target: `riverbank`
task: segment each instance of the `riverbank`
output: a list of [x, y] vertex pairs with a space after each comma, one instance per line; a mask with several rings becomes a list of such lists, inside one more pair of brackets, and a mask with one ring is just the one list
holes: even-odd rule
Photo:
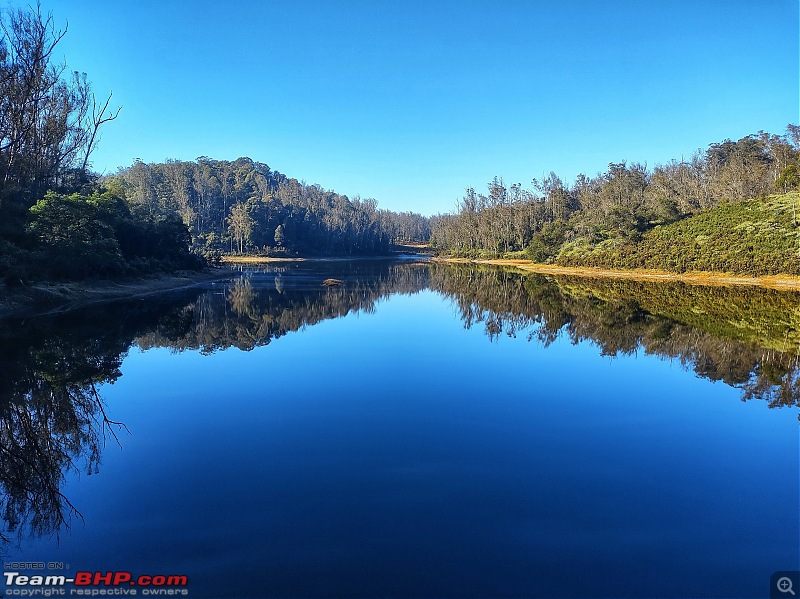
[[481, 264], [513, 267], [524, 271], [542, 274], [574, 276], [596, 278], [614, 278], [651, 281], [677, 281], [694, 285], [717, 286], [756, 286], [775, 289], [800, 289], [800, 278], [788, 275], [780, 275], [756, 277], [741, 276], [727, 273], [701, 272], [671, 273], [667, 271], [639, 269], [635, 270], [617, 270], [586, 267], [567, 267], [555, 265], [534, 263], [528, 260], [504, 259], [476, 259], [433, 257], [431, 261], [444, 263], [467, 264]]
[[280, 262], [299, 262], [307, 260], [307, 258], [299, 257], [277, 257], [255, 256], [243, 256], [223, 255], [221, 258], [222, 263], [231, 265], [244, 264], [260, 264]]
[[229, 277], [232, 273], [226, 266], [196, 271], [180, 271], [159, 276], [73, 282], [56, 282], [38, 283], [12, 289], [0, 288], [0, 318], [44, 315], [62, 313], [96, 303], [124, 299], [131, 299], [176, 290], [189, 288], [208, 281]]
[[363, 255], [354, 255], [350, 254], [339, 255], [279, 256], [245, 255], [225, 254], [221, 256], [222, 263], [231, 265], [262, 264], [285, 262], [301, 262], [305, 261], [322, 262], [337, 262], [346, 261], [407, 259], [411, 258], [418, 259], [427, 259], [433, 256], [429, 244], [422, 244], [407, 243], [403, 244], [394, 244], [391, 250], [385, 254]]
[[222, 256], [221, 260], [223, 264], [232, 266], [241, 265], [252, 265], [274, 263], [299, 262], [333, 262], [395, 260], [426, 260], [431, 258], [432, 254], [420, 253], [396, 253], [385, 255], [330, 256], [289, 257], [285, 258], [275, 257], [253, 256]]

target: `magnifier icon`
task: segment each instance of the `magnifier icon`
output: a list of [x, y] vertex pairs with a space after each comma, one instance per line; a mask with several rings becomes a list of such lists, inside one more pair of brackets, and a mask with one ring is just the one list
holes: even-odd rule
[[777, 580], [776, 586], [781, 593], [789, 593], [793, 596], [795, 596], [792, 586], [793, 586], [792, 580], [788, 577], [782, 577]]

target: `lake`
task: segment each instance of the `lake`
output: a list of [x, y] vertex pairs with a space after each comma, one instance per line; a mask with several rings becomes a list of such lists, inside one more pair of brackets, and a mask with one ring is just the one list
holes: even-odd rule
[[[74, 574], [78, 571], [187, 576], [190, 597], [766, 597], [772, 572], [797, 569], [800, 562], [799, 482], [800, 294], [763, 289], [530, 276], [500, 269], [375, 260], [304, 262], [232, 271], [231, 278], [176, 292], [99, 305], [60, 316], [5, 320], [0, 328], [1, 472], [5, 572]], [[331, 276], [343, 284], [323, 286]]]

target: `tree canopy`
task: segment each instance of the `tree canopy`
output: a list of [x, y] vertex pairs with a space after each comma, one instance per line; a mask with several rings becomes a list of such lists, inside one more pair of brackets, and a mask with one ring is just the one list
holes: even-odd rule
[[[757, 244], [737, 259], [725, 260], [720, 268], [737, 270], [746, 269], [750, 262], [744, 255], [773, 253], [768, 264], [780, 266], [781, 272], [795, 272], [797, 241], [796, 194], [782, 200], [766, 201], [765, 197], [774, 192], [788, 193], [799, 188], [800, 137], [797, 126], [789, 125], [785, 135], [780, 136], [759, 132], [736, 141], [728, 140], [710, 145], [687, 160], [676, 160], [650, 168], [643, 164], [624, 161], [610, 164], [605, 172], [592, 177], [580, 174], [571, 186], [552, 173], [541, 181], [533, 180], [529, 190], [518, 184], [508, 186], [497, 177], [488, 183], [485, 195], [469, 188], [453, 214], [440, 215], [432, 219], [432, 245], [442, 252], [463, 256], [497, 257], [517, 252], [538, 262], [553, 261], [578, 265], [592, 264], [596, 266], [613, 266], [606, 255], [594, 249], [611, 247], [620, 248], [614, 255], [631, 254], [643, 244], [654, 254], [662, 254], [669, 245], [669, 236], [682, 231], [675, 227], [656, 234], [654, 230], [715, 209], [760, 197], [758, 224], [764, 231], [752, 231]], [[733, 208], [705, 220], [714, 225], [702, 226], [704, 235], [715, 234], [742, 224], [740, 208]], [[624, 266], [663, 268], [665, 263], [627, 261]], [[752, 242], [728, 235], [725, 242], [748, 246]], [[780, 243], [771, 241], [766, 246], [760, 243], [769, 236], [784, 239]], [[652, 243], [660, 239], [658, 250]]]
[[110, 110], [111, 95], [104, 101], [97, 100], [85, 73], [68, 70], [66, 64], [54, 61], [56, 47], [67, 31], [57, 29], [51, 14], [43, 14], [40, 5], [29, 8], [4, 10], [0, 16], [0, 184], [0, 280], [16, 285], [29, 278], [67, 279], [140, 273], [155, 270], [199, 267], [204, 261], [189, 252], [189, 234], [181, 219], [169, 214], [151, 215], [134, 214], [122, 198], [99, 185], [96, 176], [89, 170], [91, 154], [97, 143], [100, 126], [118, 117], [119, 109]]
[[377, 254], [386, 252], [395, 241], [427, 241], [430, 236], [429, 220], [421, 215], [409, 212], [398, 213], [379, 209], [375, 199], [352, 198], [288, 177], [264, 164], [245, 157], [230, 161], [201, 157], [194, 161], [171, 160], [150, 164], [139, 161], [104, 180], [105, 185], [121, 192], [127, 199], [134, 213], [150, 215], [178, 214], [190, 229], [194, 249], [203, 252], [262, 253], [283, 252], [310, 254]]

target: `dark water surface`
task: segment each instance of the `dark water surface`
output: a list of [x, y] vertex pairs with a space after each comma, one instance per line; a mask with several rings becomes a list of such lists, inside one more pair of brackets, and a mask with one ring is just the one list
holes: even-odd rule
[[[501, 270], [376, 261], [295, 264], [255, 270], [196, 289], [54, 317], [0, 322], [0, 467], [5, 561], [64, 562], [64, 572], [121, 570], [139, 574], [187, 575], [190, 597], [767, 597], [773, 571], [798, 569], [800, 297], [798, 293], [524, 276]], [[329, 276], [345, 281], [341, 286], [322, 286]]]

